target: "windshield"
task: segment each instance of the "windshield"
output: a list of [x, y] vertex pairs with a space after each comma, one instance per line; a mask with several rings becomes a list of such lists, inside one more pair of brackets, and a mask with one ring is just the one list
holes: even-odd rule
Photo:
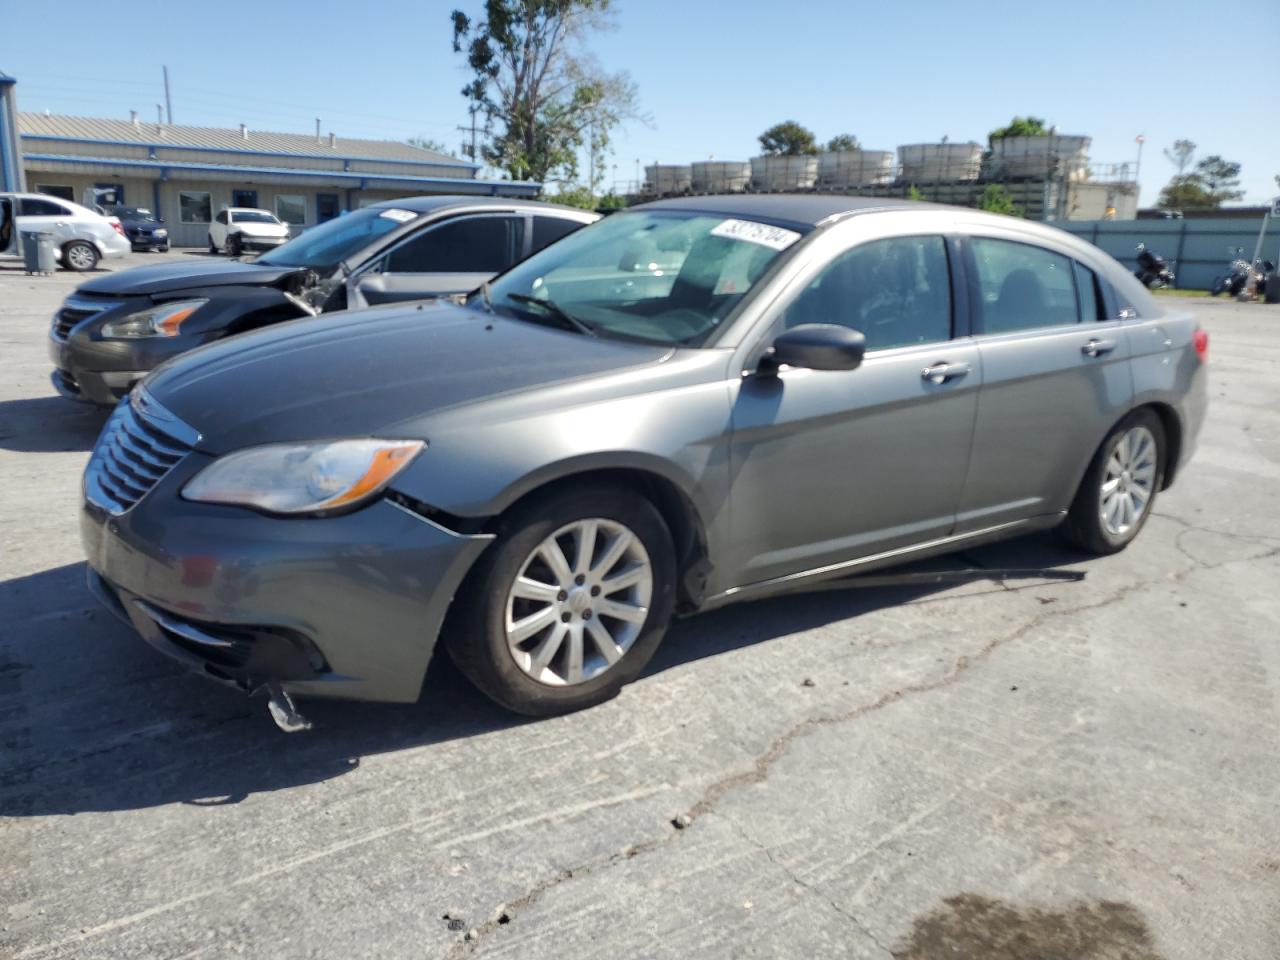
[[293, 267], [305, 267], [321, 271], [331, 269], [344, 259], [361, 250], [383, 235], [420, 216], [416, 213], [400, 209], [366, 208], [342, 216], [310, 229], [257, 260], [260, 264]]
[[[528, 320], [584, 328], [600, 336], [699, 346], [706, 342], [772, 263], [802, 235], [795, 231], [756, 222], [702, 214], [665, 211], [639, 211], [614, 214], [557, 242], [494, 280], [488, 291], [494, 311]], [[469, 302], [483, 302], [478, 293]]]
[[280, 222], [276, 217], [269, 213], [262, 211], [236, 211], [231, 214], [231, 222], [236, 223], [262, 223], [277, 224]]

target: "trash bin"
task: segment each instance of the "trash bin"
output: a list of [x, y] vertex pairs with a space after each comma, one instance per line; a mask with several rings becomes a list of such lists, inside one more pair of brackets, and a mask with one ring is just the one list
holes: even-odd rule
[[1280, 303], [1280, 271], [1275, 271], [1266, 278], [1265, 302], [1269, 304]]
[[25, 271], [29, 274], [53, 274], [56, 268], [56, 256], [53, 241], [53, 234], [45, 232], [31, 231], [22, 231], [22, 236]]

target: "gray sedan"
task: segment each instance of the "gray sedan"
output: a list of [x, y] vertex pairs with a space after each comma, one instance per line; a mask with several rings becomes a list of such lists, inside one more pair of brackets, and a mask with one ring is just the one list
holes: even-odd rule
[[265, 330], [198, 349], [156, 371], [112, 415], [86, 468], [82, 528], [93, 587], [154, 646], [209, 676], [251, 692], [263, 688], [281, 725], [302, 726], [289, 694], [413, 701], [439, 637], [464, 673], [502, 705], [532, 715], [584, 708], [612, 696], [646, 666], [672, 617], [1052, 526], [1099, 555], [1123, 549], [1140, 531], [1158, 494], [1190, 458], [1205, 411], [1207, 336], [1189, 314], [1157, 304], [1124, 268], [1095, 248], [1047, 226], [946, 207], [834, 197], [777, 195], [667, 200], [616, 214], [547, 248], [474, 293], [465, 305], [398, 306], [370, 311], [358, 326], [339, 315]]

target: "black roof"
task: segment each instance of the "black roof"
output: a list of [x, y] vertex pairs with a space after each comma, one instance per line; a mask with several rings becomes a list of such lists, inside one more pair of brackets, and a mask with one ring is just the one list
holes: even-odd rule
[[593, 212], [576, 208], [511, 197], [476, 196], [466, 195], [427, 195], [382, 201], [369, 205], [380, 209], [391, 208], [407, 210], [423, 214], [434, 213], [453, 207], [462, 207], [490, 206], [508, 209], [527, 206], [571, 211], [588, 214]]
[[918, 201], [895, 199], [838, 195], [780, 193], [776, 194], [737, 194], [679, 197], [650, 202], [631, 209], [674, 210], [740, 217], [767, 222], [784, 223], [811, 228], [829, 217], [871, 209], [896, 208], [919, 208], [923, 205]]

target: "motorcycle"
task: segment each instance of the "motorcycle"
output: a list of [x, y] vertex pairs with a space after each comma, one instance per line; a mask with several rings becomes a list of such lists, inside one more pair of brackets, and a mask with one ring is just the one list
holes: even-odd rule
[[1162, 256], [1147, 249], [1144, 243], [1140, 242], [1136, 247], [1138, 268], [1133, 275], [1148, 288], [1173, 287], [1176, 277], [1169, 268], [1167, 262]]
[[1253, 266], [1243, 258], [1243, 247], [1228, 248], [1233, 258], [1225, 275], [1214, 279], [1210, 292], [1213, 297], [1223, 293], [1233, 297], [1238, 296], [1245, 288], [1253, 271]]

